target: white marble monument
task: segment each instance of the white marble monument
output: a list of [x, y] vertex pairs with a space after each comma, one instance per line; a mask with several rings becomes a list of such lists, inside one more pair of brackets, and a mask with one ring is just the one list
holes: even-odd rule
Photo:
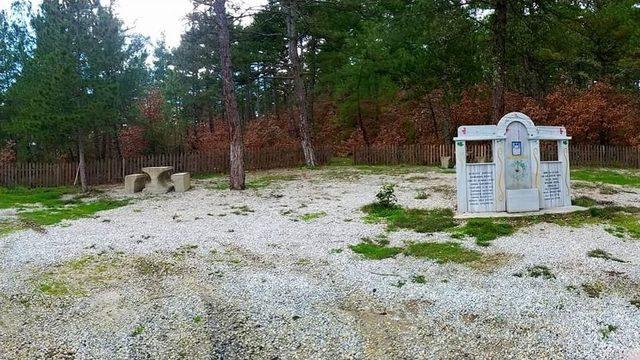
[[[564, 127], [546, 126], [535, 126], [531, 119], [522, 113], [510, 113], [503, 117], [497, 125], [463, 126], [458, 129], [458, 136], [454, 138], [456, 151], [457, 195], [457, 210], [459, 215], [479, 216], [483, 214], [490, 216], [498, 216], [505, 213], [544, 212], [565, 212], [575, 210], [571, 205], [570, 175], [569, 168], [569, 140]], [[484, 163], [467, 163], [467, 153], [466, 144], [470, 141], [491, 141], [493, 162]], [[541, 161], [540, 144], [542, 140], [556, 141], [558, 152], [557, 161]]]

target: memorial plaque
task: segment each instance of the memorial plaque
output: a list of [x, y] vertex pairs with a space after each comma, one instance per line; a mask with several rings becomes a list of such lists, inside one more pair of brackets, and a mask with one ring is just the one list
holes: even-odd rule
[[549, 208], [561, 206], [562, 202], [562, 174], [561, 170], [562, 162], [542, 162], [541, 165], [542, 170], [541, 175], [543, 195], [542, 193], [543, 203], [543, 208]]
[[494, 189], [495, 185], [494, 170], [494, 164], [481, 164], [473, 165], [469, 164], [468, 167], [467, 182], [469, 212], [486, 212], [493, 211], [495, 200], [495, 194]]

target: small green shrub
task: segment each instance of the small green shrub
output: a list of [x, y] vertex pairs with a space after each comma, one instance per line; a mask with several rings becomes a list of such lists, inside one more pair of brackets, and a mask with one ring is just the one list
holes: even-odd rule
[[377, 204], [381, 207], [386, 208], [392, 208], [396, 207], [397, 203], [397, 198], [395, 194], [395, 185], [391, 184], [385, 184], [376, 195], [377, 200]]
[[618, 327], [614, 325], [608, 324], [607, 325], [600, 329], [599, 331], [602, 337], [602, 339], [608, 339], [616, 330], [617, 332]]
[[136, 325], [132, 333], [132, 337], [133, 335], [134, 337], [140, 335], [144, 332], [145, 328], [143, 325], [139, 324], [137, 325]]

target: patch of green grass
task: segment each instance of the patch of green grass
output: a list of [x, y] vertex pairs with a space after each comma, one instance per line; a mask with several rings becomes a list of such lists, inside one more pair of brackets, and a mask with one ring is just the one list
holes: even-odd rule
[[[536, 278], [543, 277], [541, 278], [549, 280], [551, 279], [555, 279], [556, 277], [553, 273], [549, 267], [542, 265], [535, 265], [537, 266], [529, 267], [526, 271], [528, 276]], [[521, 277], [522, 275], [523, 274], [519, 273], [515, 275]]]
[[351, 245], [350, 248], [353, 252], [360, 254], [366, 258], [372, 260], [379, 260], [394, 257], [403, 251], [403, 249], [399, 247], [388, 247], [385, 245], [377, 244], [366, 240], [361, 243], [356, 245]]
[[586, 207], [588, 208], [596, 206], [598, 204], [596, 200], [586, 196], [582, 196], [576, 198], [572, 200], [572, 204], [576, 206]]
[[86, 255], [77, 259], [68, 261], [66, 264], [67, 267], [72, 270], [79, 270], [84, 268], [95, 261], [95, 256], [91, 255]]
[[13, 188], [0, 188], [0, 209], [14, 208], [26, 205], [35, 205], [39, 204], [45, 207], [57, 207], [77, 202], [78, 200], [74, 198], [67, 200], [62, 200], [63, 195], [67, 195], [78, 194], [78, 190], [73, 188], [66, 187], [46, 188], [32, 188], [17, 187]]
[[276, 182], [290, 181], [294, 181], [300, 178], [296, 175], [291, 174], [285, 175], [278, 174], [274, 175], [267, 175], [259, 177], [260, 178], [253, 179], [247, 182], [247, 189], [260, 189], [268, 187], [272, 184]]
[[47, 295], [54, 296], [63, 296], [68, 295], [72, 292], [68, 285], [62, 281], [51, 279], [46, 279], [38, 285], [38, 290], [43, 293]]
[[55, 207], [37, 210], [29, 212], [24, 212], [19, 215], [22, 220], [31, 221], [39, 225], [53, 225], [65, 220], [73, 220], [92, 216], [97, 212], [109, 210], [124, 206], [128, 204], [129, 200], [120, 200], [103, 199], [90, 202], [83, 202], [72, 205], [61, 207]]
[[610, 184], [619, 185], [640, 186], [640, 176], [626, 172], [603, 169], [576, 169], [571, 171], [571, 179], [578, 180]]
[[[283, 175], [277, 174], [275, 175], [266, 175], [253, 179], [246, 181], [246, 189], [262, 189], [270, 186], [271, 184], [282, 181], [292, 181], [300, 179], [297, 175]], [[229, 185], [229, 180], [225, 179], [214, 183], [205, 187], [206, 189], [213, 190], [228, 190], [230, 186]]]
[[358, 175], [405, 175], [415, 173], [424, 173], [429, 169], [425, 166], [405, 165], [354, 165], [352, 159], [348, 158], [334, 158], [331, 162], [323, 167], [325, 173], [323, 177], [346, 179], [354, 180], [358, 178]]
[[202, 322], [202, 317], [199, 315], [197, 315], [193, 317], [193, 322], [197, 324]]
[[456, 263], [464, 263], [474, 261], [481, 258], [481, 253], [472, 250], [466, 249], [458, 243], [451, 242], [441, 243], [436, 243], [425, 242], [421, 243], [412, 243], [408, 245], [404, 252], [407, 255], [422, 258], [428, 258], [439, 263], [455, 262]]
[[598, 298], [604, 290], [605, 288], [604, 284], [603, 284], [599, 282], [595, 282], [593, 283], [583, 283], [581, 286], [583, 290], [587, 295], [588, 296], [592, 298]]
[[308, 213], [303, 215], [298, 218], [299, 220], [307, 222], [311, 221], [327, 216], [327, 213], [323, 211], [318, 212]]
[[205, 189], [212, 190], [227, 190], [231, 187], [230, 186], [228, 182], [218, 182], [216, 183], [215, 183], [205, 186]]
[[425, 276], [421, 275], [414, 275], [412, 278], [412, 282], [415, 283], [420, 284], [424, 284], [426, 283], [426, 279]]
[[179, 247], [174, 251], [173, 250], [172, 255], [175, 259], [180, 260], [184, 260], [188, 257], [195, 255], [195, 252], [198, 247], [198, 245], [188, 244], [187, 245], [183, 245]]
[[596, 250], [592, 250], [587, 253], [587, 256], [595, 258], [601, 258], [601, 259], [614, 261], [624, 263], [625, 261], [616, 257], [602, 249], [594, 249]]
[[150, 258], [146, 257], [136, 258], [133, 262], [133, 266], [137, 271], [139, 273], [143, 275], [156, 277], [159, 276], [164, 276], [168, 275], [173, 272], [174, 266], [173, 264], [163, 260]]
[[296, 265], [300, 265], [303, 266], [311, 264], [311, 260], [306, 258], [299, 258], [295, 263]]
[[416, 194], [415, 199], [422, 200], [427, 199], [431, 196], [426, 191], [422, 190], [423, 191], [420, 191]]
[[255, 210], [251, 209], [249, 206], [245, 205], [240, 205], [236, 206], [232, 206], [231, 208], [233, 209], [232, 214], [237, 215], [241, 215], [246, 216], [250, 214], [255, 212]]
[[132, 336], [138, 336], [142, 334], [144, 332], [145, 328], [143, 325], [139, 324], [137, 325], [136, 325], [132, 333]]
[[457, 226], [457, 224], [453, 217], [453, 210], [444, 208], [427, 210], [423, 209], [405, 209], [401, 207], [385, 207], [375, 203], [363, 207], [362, 210], [367, 214], [365, 221], [373, 223], [385, 222], [389, 231], [400, 229], [410, 229], [420, 233], [428, 233], [439, 232], [447, 230]]
[[353, 159], [350, 157], [333, 157], [331, 159], [326, 166], [353, 166]]
[[15, 231], [17, 231], [23, 228], [19, 223], [11, 221], [0, 221], [0, 238], [11, 233]]
[[221, 178], [225, 176], [225, 174], [221, 173], [213, 173], [209, 172], [211, 173], [204, 173], [192, 174], [191, 177], [193, 179], [200, 180], [213, 179], [217, 178]]
[[640, 239], [640, 222], [637, 215], [627, 214], [623, 213], [619, 213], [611, 218], [610, 222], [614, 227], [618, 233], [624, 233], [635, 239]]
[[608, 324], [598, 330], [600, 333], [602, 337], [602, 339], [608, 339], [616, 330], [617, 332], [618, 327], [614, 325]]
[[468, 235], [476, 238], [476, 243], [481, 246], [489, 246], [491, 241], [502, 236], [509, 236], [515, 232], [515, 227], [509, 223], [501, 221], [496, 222], [494, 219], [487, 218], [479, 219], [469, 219], [466, 224], [454, 230], [454, 237], [459, 237], [459, 235]]

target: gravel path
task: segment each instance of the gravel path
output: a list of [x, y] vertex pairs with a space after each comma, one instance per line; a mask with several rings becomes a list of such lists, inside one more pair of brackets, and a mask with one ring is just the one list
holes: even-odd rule
[[[265, 188], [240, 193], [207, 189], [208, 181], [201, 181], [188, 193], [151, 197], [140, 195], [131, 205], [46, 229], [46, 233], [22, 230], [0, 240], [0, 358], [113, 359], [179, 358], [194, 359], [359, 359], [478, 358], [623, 359], [640, 355], [640, 309], [629, 302], [640, 297], [640, 242], [616, 238], [599, 226], [572, 228], [549, 224], [538, 224], [496, 240], [487, 248], [479, 248], [470, 240], [463, 240], [464, 246], [485, 253], [484, 259], [468, 265], [444, 264], [399, 255], [389, 260], [364, 260], [347, 248], [365, 236], [373, 237], [386, 231], [382, 225], [364, 223], [359, 207], [371, 202], [382, 183], [396, 182], [399, 200], [404, 206], [425, 208], [454, 207], [454, 175], [422, 170], [411, 173], [387, 175], [332, 169], [316, 171], [282, 171], [271, 174], [295, 176], [298, 180], [275, 182]], [[575, 194], [623, 204], [638, 203], [640, 195], [634, 191], [605, 195], [592, 188], [579, 187]], [[407, 241], [451, 241], [449, 234], [419, 234], [409, 231], [389, 233], [392, 246]], [[549, 268], [556, 277], [552, 279], [513, 276], [540, 264]], [[624, 263], [587, 257], [585, 253], [599, 247], [622, 259]], [[582, 285], [589, 284], [601, 291], [599, 297], [589, 297]], [[298, 220], [303, 214], [327, 213], [311, 221]], [[414, 199], [419, 190], [431, 195], [425, 200]], [[412, 282], [415, 275], [424, 275], [425, 283]], [[117, 189], [109, 189], [113, 197], [125, 196]]]

